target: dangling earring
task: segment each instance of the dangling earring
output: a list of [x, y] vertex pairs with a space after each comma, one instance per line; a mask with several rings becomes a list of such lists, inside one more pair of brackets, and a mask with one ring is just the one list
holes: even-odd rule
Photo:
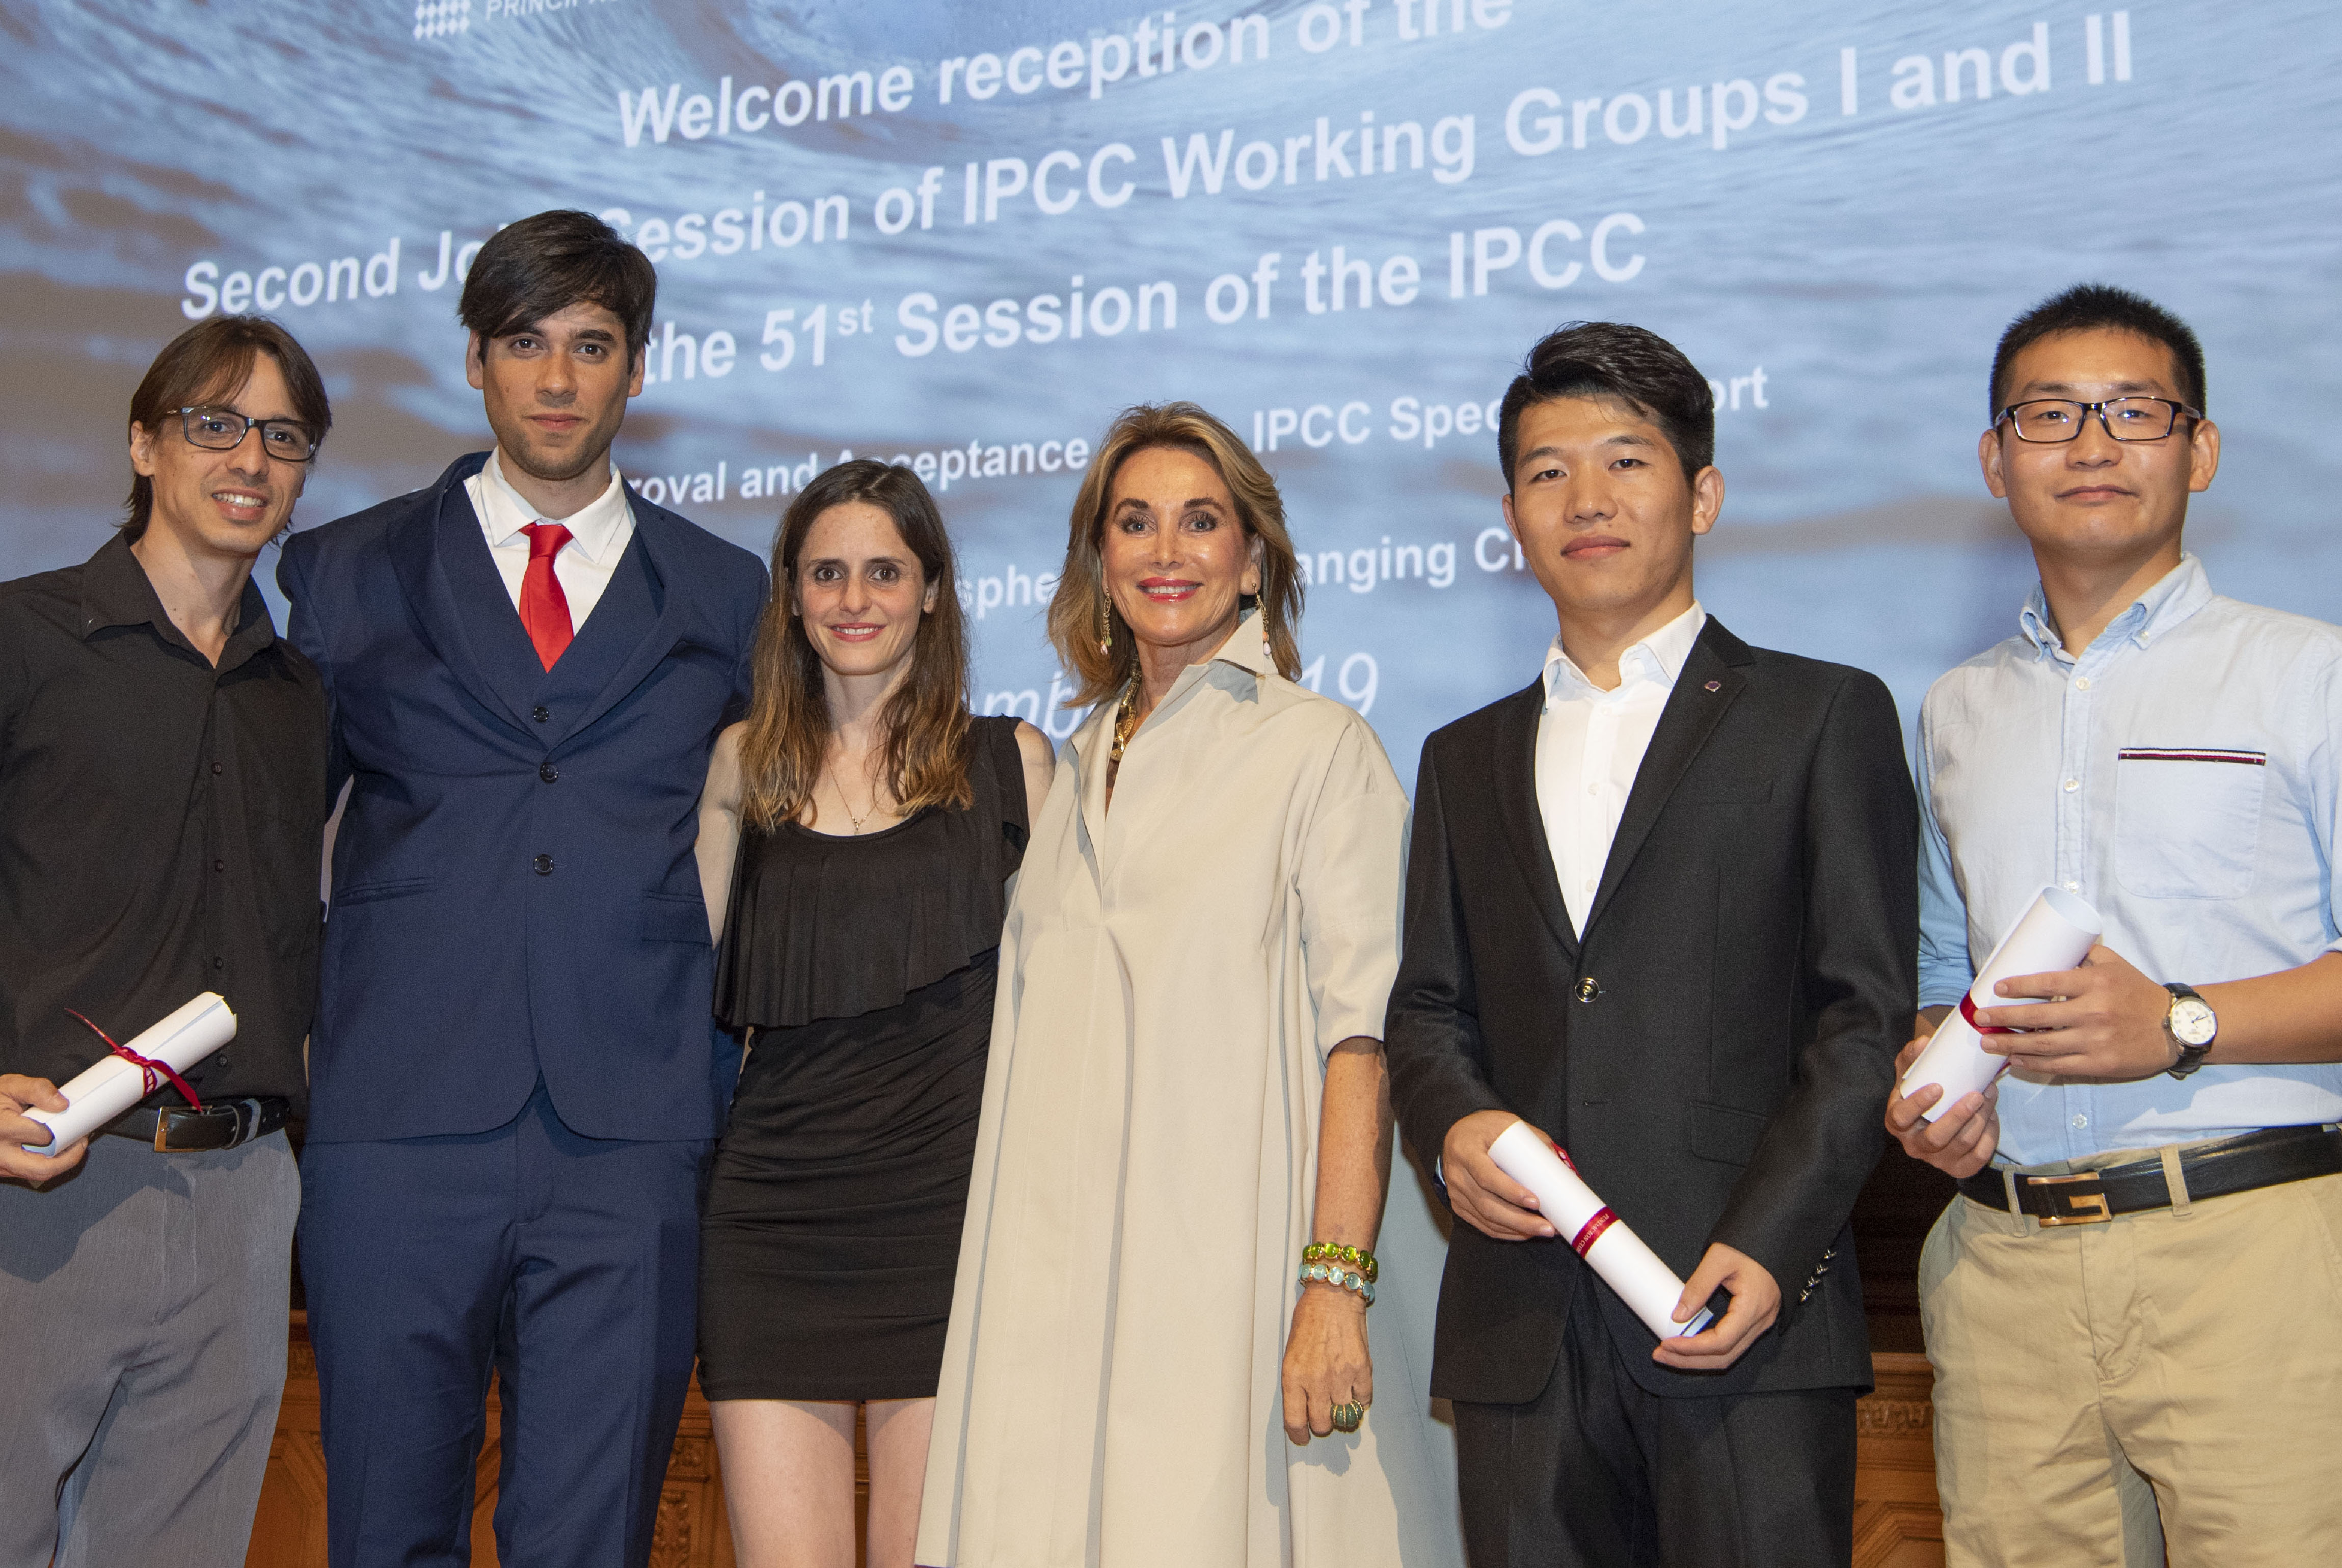
[[1100, 603], [1100, 633], [1099, 650], [1102, 654], [1111, 656], [1113, 644], [1113, 624], [1110, 595], [1102, 588]]

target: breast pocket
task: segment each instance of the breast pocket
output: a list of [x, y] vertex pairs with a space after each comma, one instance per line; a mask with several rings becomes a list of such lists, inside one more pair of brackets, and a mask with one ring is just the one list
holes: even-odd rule
[[2157, 898], [2229, 899], [2245, 895], [2253, 885], [2263, 796], [2267, 774], [2266, 753], [2213, 747], [2126, 747], [2118, 754], [2116, 800], [2115, 873], [2121, 888], [2135, 895]]

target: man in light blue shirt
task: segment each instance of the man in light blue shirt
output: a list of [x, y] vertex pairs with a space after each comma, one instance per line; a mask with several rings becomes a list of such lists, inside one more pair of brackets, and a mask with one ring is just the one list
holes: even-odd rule
[[2333, 870], [2342, 824], [2342, 631], [2217, 596], [2181, 539], [2188, 496], [2213, 481], [2220, 434], [2204, 414], [2203, 353], [2185, 324], [2139, 296], [2096, 285], [2071, 289], [2021, 316], [2001, 339], [1980, 457], [1987, 481], [2032, 544], [2041, 579], [2013, 636], [1940, 678], [1923, 706], [1917, 764], [1922, 814], [1919, 1034], [1924, 1038], [1969, 990], [1980, 963], [2046, 883], [2087, 899], [2104, 915], [2104, 937], [2078, 969], [2001, 982], [2007, 1004], [1973, 1013], [1989, 1050], [2009, 1056], [2009, 1076], [1945, 1108], [1937, 1086], [1889, 1101], [1887, 1125], [1910, 1153], [1963, 1180], [1927, 1243], [1921, 1274], [1948, 1563], [1994, 1564], [2279, 1564], [2342, 1561], [2342, 1493], [2326, 1475], [2342, 1420], [2342, 924]]

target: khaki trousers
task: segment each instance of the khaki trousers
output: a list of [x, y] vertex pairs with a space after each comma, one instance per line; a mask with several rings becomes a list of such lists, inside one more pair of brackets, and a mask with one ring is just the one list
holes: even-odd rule
[[[1988, 1568], [2160, 1568], [2167, 1547], [2171, 1568], [2292, 1568], [2342, 1561], [2342, 1174], [2189, 1203], [2093, 1223], [2048, 1226], [1956, 1197], [1932, 1230], [1922, 1255], [1920, 1286], [1927, 1347], [1935, 1370], [1935, 1443], [1948, 1564]], [[2166, 1153], [2166, 1177], [2177, 1183], [2177, 1153]], [[2137, 1161], [2136, 1151], [2086, 1164]]]

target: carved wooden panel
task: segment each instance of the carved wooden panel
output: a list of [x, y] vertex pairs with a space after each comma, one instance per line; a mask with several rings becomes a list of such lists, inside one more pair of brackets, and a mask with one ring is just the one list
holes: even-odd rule
[[294, 1313], [285, 1386], [247, 1557], [247, 1568], [321, 1568], [326, 1560], [324, 1458], [319, 1437], [318, 1394], [314, 1354], [306, 1338], [305, 1313]]
[[1923, 1354], [1883, 1353], [1873, 1355], [1876, 1390], [1857, 1404], [1857, 1467], [1854, 1531], [1855, 1568], [1943, 1568], [1942, 1523], [1936, 1493], [1932, 1440], [1932, 1371]]

